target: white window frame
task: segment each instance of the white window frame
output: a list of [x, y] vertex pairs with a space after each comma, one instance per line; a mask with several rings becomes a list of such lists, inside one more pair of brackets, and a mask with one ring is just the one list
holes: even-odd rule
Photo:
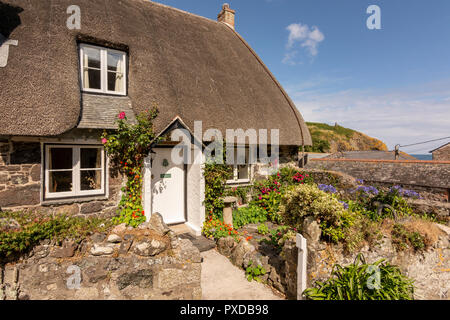
[[[125, 52], [107, 48], [88, 44], [80, 44], [80, 70], [81, 88], [83, 92], [98, 93], [102, 93], [107, 94], [114, 95], [127, 96], [127, 53]], [[84, 48], [91, 48], [95, 49], [100, 50], [100, 83], [101, 89], [85, 88], [84, 81], [84, 72], [87, 67], [88, 66], [84, 66]], [[108, 70], [107, 66], [108, 52], [122, 55], [123, 59], [123, 75], [122, 82], [123, 91], [121, 92], [108, 90]]]
[[[81, 197], [92, 196], [105, 195], [105, 151], [103, 147], [98, 145], [77, 145], [55, 144], [45, 144], [45, 177], [44, 190], [45, 192], [44, 199], [53, 199]], [[68, 192], [50, 192], [49, 187], [49, 163], [50, 149], [53, 148], [68, 148], [72, 149], [72, 191]], [[90, 148], [100, 149], [101, 155], [101, 168], [97, 170], [101, 170], [101, 188], [96, 190], [81, 190], [80, 181], [82, 171], [91, 170], [95, 170], [91, 168], [81, 169], [80, 155], [81, 155], [80, 149], [87, 149]], [[69, 171], [69, 169], [63, 169], [60, 171]]]
[[[227, 179], [226, 184], [241, 184], [248, 183], [251, 181], [253, 173], [253, 167], [252, 165], [248, 163], [249, 159], [248, 148], [246, 147], [241, 146], [237, 146], [235, 150], [237, 150], [237, 148], [244, 148], [247, 150], [246, 153], [246, 164], [248, 172], [248, 178], [244, 179], [239, 179], [239, 172], [238, 165], [237, 164], [233, 165], [233, 179], [228, 180]], [[235, 156], [235, 160], [236, 160], [237, 154], [236, 152]]]

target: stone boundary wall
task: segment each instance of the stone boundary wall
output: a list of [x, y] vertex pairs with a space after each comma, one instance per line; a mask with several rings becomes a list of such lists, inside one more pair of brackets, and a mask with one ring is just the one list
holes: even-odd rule
[[62, 201], [55, 200], [46, 204], [41, 204], [41, 146], [40, 142], [13, 142], [6, 139], [0, 139], [0, 209], [16, 211], [23, 210], [33, 210], [49, 214], [54, 214], [63, 213], [75, 216], [98, 215], [96, 216], [107, 218], [115, 215], [118, 204], [120, 200], [120, 190], [124, 179], [110, 168], [109, 187], [109, 197], [95, 197], [83, 199], [66, 200]]
[[64, 241], [61, 246], [44, 241], [25, 256], [13, 262], [0, 261], [0, 300], [169, 300], [181, 299], [186, 300], [201, 299], [201, 258], [199, 250], [187, 239], [180, 239], [164, 224], [160, 215], [154, 214], [148, 223], [143, 224], [137, 229], [120, 225], [114, 228], [110, 234], [95, 234], [79, 243], [68, 240]]
[[442, 194], [448, 199], [450, 187], [450, 161], [416, 161], [394, 160], [360, 160], [338, 159], [311, 159], [306, 166], [306, 169], [317, 169], [342, 172], [352, 176], [357, 179], [361, 179], [367, 182], [388, 185], [398, 184], [419, 191], [425, 191]]

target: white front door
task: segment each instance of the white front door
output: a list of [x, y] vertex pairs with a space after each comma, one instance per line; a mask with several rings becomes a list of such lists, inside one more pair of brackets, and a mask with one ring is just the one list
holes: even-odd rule
[[185, 173], [183, 164], [177, 165], [172, 162], [171, 157], [172, 148], [155, 148], [154, 151], [151, 171], [152, 209], [152, 213], [160, 213], [167, 224], [185, 223]]

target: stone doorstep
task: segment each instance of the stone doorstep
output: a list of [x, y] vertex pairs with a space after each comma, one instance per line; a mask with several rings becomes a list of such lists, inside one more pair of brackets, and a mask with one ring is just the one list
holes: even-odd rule
[[170, 225], [169, 228], [177, 235], [185, 234], [186, 233], [190, 233], [190, 229], [189, 228], [186, 224], [183, 223], [181, 224]]
[[205, 238], [207, 237], [201, 236], [193, 236], [192, 234], [188, 233], [184, 233], [177, 235], [182, 239], [186, 239], [190, 240], [195, 247], [199, 249], [200, 252], [203, 252], [208, 251], [216, 247], [216, 245], [215, 241]]

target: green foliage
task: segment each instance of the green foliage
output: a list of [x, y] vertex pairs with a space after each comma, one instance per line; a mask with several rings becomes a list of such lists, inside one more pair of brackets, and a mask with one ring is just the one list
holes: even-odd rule
[[152, 110], [148, 110], [136, 117], [137, 123], [133, 124], [129, 122], [124, 112], [120, 113], [117, 121], [118, 129], [114, 130], [104, 131], [102, 137], [102, 141], [109, 157], [111, 161], [127, 178], [127, 182], [126, 187], [122, 188], [123, 195], [119, 205], [119, 216], [115, 218], [115, 222], [120, 223], [126, 223], [131, 226], [135, 227], [146, 221], [142, 203], [142, 172], [144, 159], [148, 156], [152, 144], [156, 136], [153, 130], [153, 121], [159, 112], [155, 106]]
[[238, 199], [238, 203], [239, 205], [246, 204], [247, 202], [247, 196], [250, 190], [250, 187], [248, 186], [243, 186], [239, 187], [236, 187], [228, 188], [225, 193], [226, 196], [233, 196], [237, 198]]
[[18, 230], [0, 231], [0, 258], [16, 254], [24, 253], [31, 249], [42, 240], [52, 240], [59, 242], [65, 239], [70, 239], [78, 241], [84, 238], [89, 234], [95, 232], [103, 232], [112, 226], [112, 222], [109, 220], [94, 218], [86, 218], [72, 217], [64, 215], [51, 216], [47, 216], [35, 213], [19, 212], [0, 212], [0, 218], [10, 218], [16, 220], [22, 227]]
[[420, 234], [420, 233], [416, 231], [412, 232], [406, 229], [404, 225], [397, 223], [393, 226], [392, 235], [392, 241], [397, 250], [401, 251], [409, 248], [410, 247], [417, 251], [422, 250], [426, 248], [426, 244], [425, 237]]
[[269, 233], [269, 231], [268, 227], [264, 224], [260, 224], [257, 229], [257, 232], [262, 235], [265, 235]]
[[223, 163], [217, 163], [209, 159], [207, 159], [204, 170], [205, 186], [205, 198], [204, 202], [206, 214], [207, 216], [212, 215], [216, 217], [222, 217], [224, 205], [222, 197], [224, 197], [226, 193], [226, 181], [232, 177], [232, 168], [226, 164], [226, 148], [224, 143], [219, 147], [222, 151]]
[[312, 135], [312, 146], [306, 146], [305, 148], [305, 152], [322, 153], [324, 153], [329, 152], [330, 148], [330, 142], [327, 140], [321, 139], [316, 135]]
[[307, 289], [302, 293], [308, 298], [314, 300], [412, 300], [414, 291], [413, 281], [402, 274], [399, 268], [390, 264], [383, 259], [380, 260], [371, 265], [367, 264], [361, 253], [356, 258], [353, 264], [343, 267], [337, 264], [334, 267], [330, 278], [324, 282], [316, 282], [312, 288]]
[[299, 185], [290, 188], [282, 198], [280, 209], [280, 214], [283, 220], [286, 224], [299, 230], [302, 230], [304, 219], [309, 216], [313, 217], [319, 222], [324, 236], [335, 243], [341, 240], [345, 237], [345, 230], [353, 224], [354, 218], [354, 214], [344, 209], [343, 205], [339, 201], [335, 196], [322, 191], [315, 185]]
[[246, 277], [249, 282], [250, 282], [253, 280], [258, 281], [256, 282], [261, 282], [260, 276], [264, 276], [266, 273], [267, 272], [261, 265], [253, 266], [253, 261], [250, 260], [249, 263], [248, 267], [246, 269]]
[[296, 233], [296, 229], [295, 228], [293, 229], [287, 226], [280, 226], [275, 229], [271, 230], [269, 234], [269, 239], [265, 239], [261, 240], [273, 246], [279, 250], [280, 252], [286, 240], [290, 239], [295, 238]]
[[238, 229], [245, 225], [250, 224], [255, 224], [265, 222], [267, 221], [267, 212], [259, 206], [254, 205], [250, 205], [247, 207], [242, 207], [238, 209], [233, 211], [233, 226]]
[[215, 218], [211, 217], [204, 222], [202, 230], [202, 234], [206, 237], [212, 239], [217, 240], [221, 238], [231, 236], [237, 240], [239, 235], [237, 231], [233, 229], [230, 225], [225, 224], [222, 220]]

